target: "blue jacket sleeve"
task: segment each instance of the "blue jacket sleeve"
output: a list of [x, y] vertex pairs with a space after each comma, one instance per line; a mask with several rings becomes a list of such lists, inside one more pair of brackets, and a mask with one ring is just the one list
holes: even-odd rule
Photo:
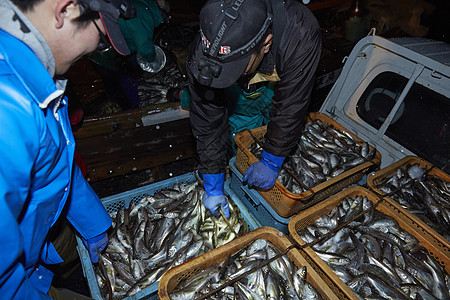
[[14, 209], [10, 208], [7, 198], [10, 199], [15, 198], [12, 192], [5, 196], [5, 187], [10, 185], [6, 180], [4, 174], [0, 174], [0, 190], [2, 194], [0, 200], [0, 239], [1, 243], [0, 250], [0, 255], [1, 259], [0, 266], [0, 294], [6, 299], [52, 299], [46, 295], [40, 292], [32, 285], [26, 274], [22, 260], [20, 258], [23, 252], [23, 242], [21, 238], [21, 233], [17, 222], [13, 214]]
[[68, 201], [68, 207], [67, 218], [84, 239], [88, 239], [104, 232], [111, 226], [112, 220], [98, 197], [92, 188], [83, 176], [78, 166], [74, 162], [71, 191]]
[[[27, 127], [19, 126], [23, 119], [22, 112], [7, 101], [0, 101], [0, 118], [2, 122], [0, 129], [0, 152], [3, 162], [0, 166], [0, 286], [0, 298], [11, 299], [51, 299], [47, 295], [38, 291], [31, 283], [25, 271], [24, 252], [24, 240], [18, 223], [26, 206], [31, 182], [30, 176], [32, 163], [37, 152], [38, 136], [37, 132]], [[11, 138], [19, 135], [20, 139]], [[0, 97], [4, 99], [8, 97]]]

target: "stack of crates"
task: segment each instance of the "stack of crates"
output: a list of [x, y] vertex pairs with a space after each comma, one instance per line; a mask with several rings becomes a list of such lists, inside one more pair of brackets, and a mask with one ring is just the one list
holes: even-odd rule
[[254, 189], [250, 188], [246, 185], [244, 185], [242, 180], [243, 176], [237, 169], [235, 163], [236, 159], [234, 156], [230, 161], [229, 165], [230, 171], [230, 179], [227, 183], [225, 189], [228, 189], [238, 197], [254, 219], [260, 226], [272, 227], [286, 234], [288, 233], [288, 225], [290, 218], [281, 217], [261, 195]]
[[[182, 175], [158, 182], [142, 187], [118, 194], [108, 197], [102, 199], [102, 202], [108, 213], [113, 213], [123, 207], [128, 207], [131, 202], [137, 203], [147, 195], [152, 195], [162, 190], [171, 188], [176, 184], [193, 183], [196, 179], [195, 173], [189, 173]], [[102, 296], [100, 290], [89, 254], [87, 250], [79, 237], [77, 237], [77, 250], [79, 254], [82, 265], [84, 276], [86, 277], [92, 298], [96, 300], [101, 300]], [[251, 231], [261, 226], [252, 218], [252, 217], [240, 200], [234, 193], [228, 195], [237, 207], [239, 208], [241, 216], [246, 223], [249, 231]], [[156, 282], [151, 285], [129, 297], [126, 299], [157, 299], [158, 283], [160, 282]]]
[[[255, 143], [255, 139], [261, 140], [266, 132], [267, 127], [263, 126], [255, 129], [242, 131], [237, 134], [235, 140], [238, 149], [236, 157], [232, 158], [229, 165], [231, 178], [230, 187], [233, 192], [240, 198], [246, 207], [256, 220], [263, 226], [273, 227], [284, 233], [288, 233], [288, 225], [290, 218], [299, 212], [316, 204], [330, 196], [354, 184], [359, 182], [371, 171], [379, 166], [381, 162], [381, 154], [376, 150], [374, 158], [348, 170], [333, 178], [317, 185], [300, 194], [293, 193], [287, 189], [277, 180], [273, 188], [269, 190], [257, 190], [244, 185], [242, 181], [243, 175], [249, 166], [259, 160], [250, 152], [249, 148]], [[358, 144], [362, 145], [365, 142], [344, 127], [327, 116], [317, 112], [310, 112], [306, 118], [307, 121], [319, 121], [349, 133]]]

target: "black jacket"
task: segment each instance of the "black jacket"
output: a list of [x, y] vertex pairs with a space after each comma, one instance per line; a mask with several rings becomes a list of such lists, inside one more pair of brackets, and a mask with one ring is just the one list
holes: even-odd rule
[[[275, 85], [274, 96], [272, 100], [273, 105], [264, 144], [265, 151], [277, 156], [287, 156], [301, 137], [301, 127], [306, 114], [314, 81], [316, 68], [320, 57], [322, 40], [318, 22], [310, 10], [302, 4], [294, 0], [286, 0], [283, 10], [285, 15], [279, 29], [275, 28], [278, 20], [274, 20], [274, 42], [269, 53], [264, 58], [258, 70], [264, 73], [272, 73], [274, 66], [280, 79]], [[197, 148], [200, 159], [199, 171], [208, 174], [223, 173], [227, 165], [228, 129], [227, 121], [228, 117], [227, 101], [223, 89], [215, 89], [200, 85], [189, 70], [192, 51], [188, 58], [187, 65], [189, 88], [191, 94], [190, 117], [193, 132], [197, 142]], [[276, 36], [278, 32], [282, 32], [281, 38]], [[277, 18], [276, 11], [273, 18]]]

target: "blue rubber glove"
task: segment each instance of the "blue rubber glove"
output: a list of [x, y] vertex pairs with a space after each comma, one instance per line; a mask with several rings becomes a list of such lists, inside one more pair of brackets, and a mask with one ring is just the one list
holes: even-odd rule
[[88, 240], [82, 239], [83, 242], [89, 252], [92, 263], [97, 263], [98, 261], [98, 252], [96, 251], [102, 251], [107, 245], [108, 241], [108, 237], [106, 232], [104, 233], [89, 239]]
[[284, 160], [284, 157], [275, 156], [263, 150], [261, 161], [255, 163], [250, 166], [245, 173], [243, 177], [243, 182], [247, 182], [248, 185], [258, 187], [262, 189], [269, 189], [273, 187], [276, 181], [278, 174], [278, 172], [282, 165]]
[[216, 217], [220, 217], [219, 206], [227, 219], [230, 217], [229, 207], [228, 202], [224, 195], [223, 189], [224, 183], [224, 172], [219, 174], [203, 174], [203, 182], [206, 193], [204, 195], [202, 200], [205, 207]]

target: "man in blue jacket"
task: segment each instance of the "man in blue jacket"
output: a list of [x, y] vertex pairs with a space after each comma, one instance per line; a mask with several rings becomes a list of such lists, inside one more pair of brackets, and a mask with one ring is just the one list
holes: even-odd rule
[[0, 294], [3, 299], [47, 299], [53, 274], [42, 265], [62, 263], [62, 259], [47, 237], [49, 231], [58, 219], [66, 218], [81, 236], [90, 253], [92, 262], [98, 262], [97, 252], [106, 246], [108, 239], [106, 232], [111, 225], [111, 219], [93, 190], [83, 177], [80, 170], [74, 162], [75, 143], [67, 111], [67, 99], [63, 96], [66, 81], [57, 79], [79, 58], [97, 49], [100, 40], [104, 43], [111, 42], [116, 50], [127, 55], [129, 51], [117, 25], [117, 20], [120, 15], [132, 14], [126, 0], [109, 1], [97, 0], [1, 0], [0, 8], [0, 152], [3, 162], [0, 166]]

